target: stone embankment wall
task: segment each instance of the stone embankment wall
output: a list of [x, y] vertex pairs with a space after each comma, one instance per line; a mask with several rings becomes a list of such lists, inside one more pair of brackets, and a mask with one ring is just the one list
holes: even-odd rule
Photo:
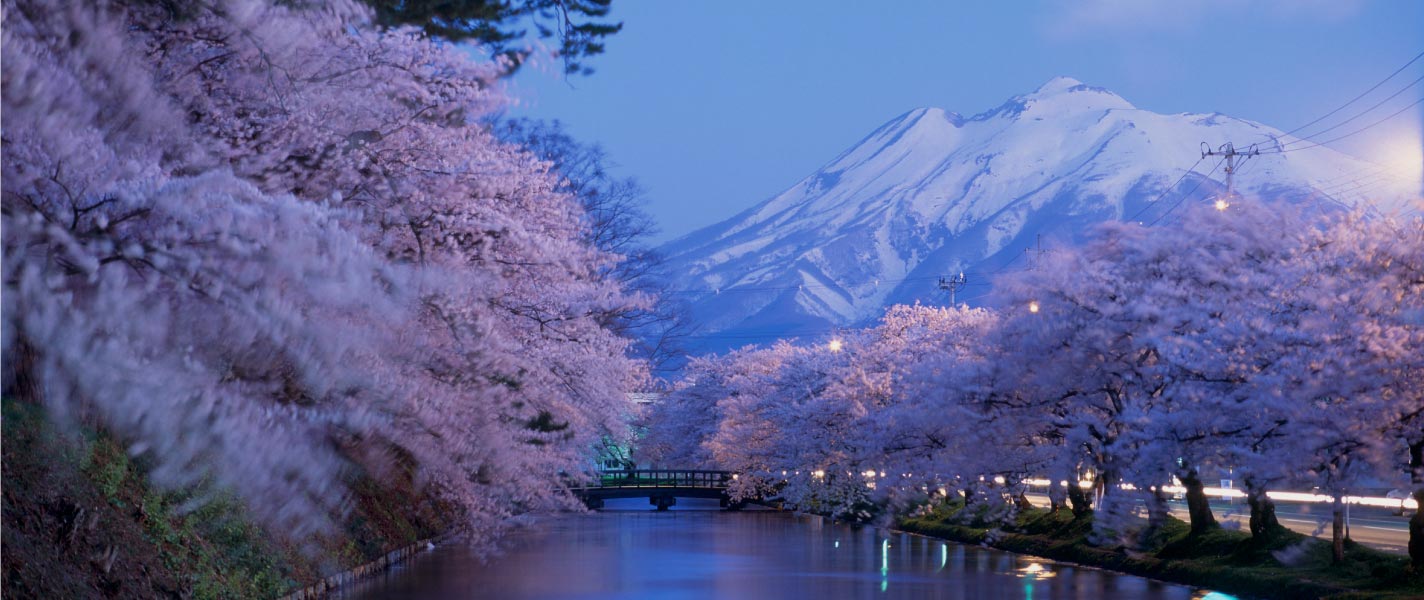
[[406, 546], [392, 551], [376, 559], [348, 570], [334, 574], [312, 584], [296, 590], [282, 597], [282, 600], [313, 600], [323, 598], [329, 593], [343, 586], [382, 572], [391, 567], [434, 547], [448, 536], [443, 535], [418, 541]]

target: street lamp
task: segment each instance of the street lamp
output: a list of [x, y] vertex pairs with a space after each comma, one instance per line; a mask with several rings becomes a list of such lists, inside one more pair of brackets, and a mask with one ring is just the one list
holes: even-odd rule
[[1028, 307], [1030, 312], [1035, 314], [1039, 312], [1040, 308], [1038, 301], [1030, 301]]
[[843, 346], [843, 342], [839, 339], [832, 339], [828, 344], [828, 349], [832, 352], [838, 352], [842, 350]]
[[1219, 198], [1214, 202], [1214, 207], [1219, 211], [1224, 211], [1231, 205], [1223, 198]]

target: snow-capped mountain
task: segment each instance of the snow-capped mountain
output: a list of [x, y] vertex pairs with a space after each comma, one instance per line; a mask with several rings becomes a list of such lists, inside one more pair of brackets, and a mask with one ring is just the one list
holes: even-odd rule
[[1203, 142], [1212, 148], [1231, 141], [1242, 151], [1254, 142], [1263, 154], [1247, 159], [1237, 170], [1235, 189], [1243, 198], [1310, 197], [1351, 206], [1367, 196], [1383, 213], [1417, 209], [1418, 183], [1391, 176], [1370, 163], [1287, 136], [1271, 127], [1218, 114], [1164, 115], [1138, 109], [1114, 93], [1067, 78], [1055, 78], [1035, 91], [971, 118], [936, 108], [919, 108], [891, 120], [790, 189], [731, 218], [666, 244], [662, 249], [677, 287], [686, 293], [702, 330], [701, 349], [717, 350], [789, 336], [816, 336], [834, 327], [858, 325], [878, 317], [887, 305], [906, 302], [949, 303], [948, 294], [936, 285], [940, 276], [966, 273], [967, 285], [958, 291], [958, 301], [971, 303], [988, 290], [988, 277], [1009, 265], [1022, 266], [1026, 250], [1042, 240], [1045, 245], [1072, 242], [1096, 223], [1112, 219], [1157, 220], [1179, 201], [1198, 202], [1223, 192], [1225, 176], [1217, 157], [1205, 157], [1190, 174]]

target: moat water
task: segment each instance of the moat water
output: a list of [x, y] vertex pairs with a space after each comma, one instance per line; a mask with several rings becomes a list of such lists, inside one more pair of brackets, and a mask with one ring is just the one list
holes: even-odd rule
[[1198, 589], [1020, 555], [873, 528], [835, 524], [818, 517], [768, 511], [720, 512], [715, 501], [680, 500], [672, 512], [653, 512], [642, 499], [610, 501], [606, 509], [593, 514], [552, 516], [514, 534], [501, 555], [482, 562], [475, 553], [453, 542], [442, 546], [342, 592], [341, 598], [366, 600], [389, 599], [661, 599], [904, 599], [908, 598], [1137, 599], [1203, 600], [1231, 597]]

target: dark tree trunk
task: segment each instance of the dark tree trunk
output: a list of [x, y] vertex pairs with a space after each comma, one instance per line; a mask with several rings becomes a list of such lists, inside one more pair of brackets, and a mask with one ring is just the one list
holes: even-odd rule
[[1092, 507], [1091, 500], [1088, 495], [1078, 483], [1070, 481], [1067, 492], [1071, 510], [1075, 517], [1080, 517], [1092, 513]]
[[[1408, 522], [1409, 534], [1408, 549], [1413, 569], [1416, 574], [1424, 574], [1424, 510], [1417, 509]], [[1424, 488], [1417, 483], [1412, 495], [1417, 507], [1424, 507]]]
[[1189, 511], [1190, 533], [1196, 535], [1220, 527], [1210, 507], [1208, 499], [1204, 491], [1204, 485], [1195, 469], [1190, 469], [1179, 478], [1185, 489], [1185, 496]]
[[1150, 492], [1147, 502], [1148, 518], [1148, 525], [1142, 532], [1139, 539], [1139, 544], [1144, 547], [1149, 547], [1153, 539], [1165, 525], [1169, 517], [1170, 513], [1166, 492], [1159, 488]]
[[1013, 495], [1013, 500], [1015, 505], [1018, 510], [1023, 511], [1033, 508], [1033, 505], [1027, 497], [1024, 491], [1021, 490]]
[[1410, 456], [1411, 480], [1413, 487], [1412, 496], [1416, 503], [1416, 511], [1409, 521], [1409, 535], [1408, 548], [1412, 567], [1416, 574], [1424, 573], [1424, 510], [1420, 510], [1424, 505], [1424, 440], [1409, 444]]
[[[1115, 503], [1118, 499], [1117, 494], [1122, 493], [1120, 488], [1115, 491], [1110, 488], [1119, 480], [1116, 474], [1116, 469], [1105, 464], [1094, 481], [1094, 490], [1097, 494], [1095, 499], [1099, 504], [1098, 509], [1102, 510], [1106, 507], [1110, 506], [1108, 495], [1113, 494], [1111, 501]], [[1104, 463], [1111, 464], [1110, 460]]]
[[1065, 485], [1058, 485], [1064, 480], [1059, 480], [1059, 483], [1050, 483], [1048, 490], [1048, 495], [1050, 503], [1050, 513], [1055, 514], [1062, 509], [1067, 498], [1067, 491]]
[[1344, 558], [1344, 543], [1345, 539], [1344, 524], [1344, 510], [1343, 495], [1339, 492], [1335, 493], [1332, 508], [1333, 515], [1332, 526], [1332, 562], [1337, 564], [1343, 562]]
[[39, 391], [40, 387], [37, 380], [35, 367], [36, 359], [34, 351], [23, 336], [17, 336], [5, 358], [2, 375], [0, 375], [0, 387], [6, 397], [30, 403], [38, 403], [42, 401]]
[[1167, 497], [1165, 492], [1160, 489], [1151, 492], [1148, 507], [1150, 521], [1159, 525], [1165, 523], [1170, 515], [1170, 511]]
[[1248, 477], [1245, 482], [1247, 490], [1247, 501], [1250, 508], [1249, 528], [1254, 540], [1260, 541], [1282, 528], [1276, 516], [1274, 503], [1269, 497], [1264, 485], [1254, 481]]

